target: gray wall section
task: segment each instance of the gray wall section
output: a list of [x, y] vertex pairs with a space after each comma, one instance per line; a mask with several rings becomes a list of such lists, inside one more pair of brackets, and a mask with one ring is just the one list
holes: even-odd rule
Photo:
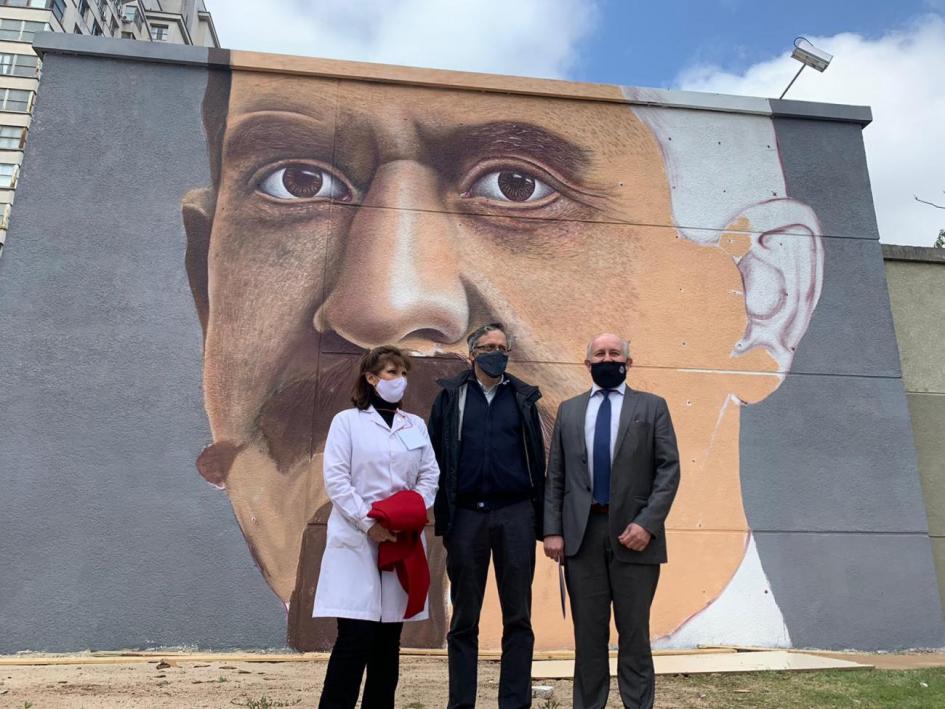
[[830, 121], [814, 121], [797, 118], [773, 118], [789, 195], [813, 207], [819, 218], [825, 235], [858, 238], [879, 238], [863, 142], [861, 125]]
[[793, 646], [832, 649], [900, 649], [920, 647], [941, 647], [944, 640], [937, 593], [928, 536], [923, 535], [879, 534], [758, 533], [755, 537], [765, 570], [789, 631]]
[[890, 298], [897, 336], [902, 354], [902, 366], [925, 502], [942, 600], [945, 605], [945, 434], [945, 361], [942, 356], [945, 339], [945, 249], [894, 247], [884, 247]]
[[205, 484], [193, 462], [210, 437], [202, 405], [200, 332], [184, 273], [184, 241], [178, 205], [187, 189], [209, 183], [199, 112], [207, 74], [203, 69], [48, 55], [7, 244], [0, 267], [0, 369], [5, 373], [0, 395], [3, 423], [0, 450], [0, 652], [179, 645], [210, 647], [283, 647], [285, 612], [254, 566], [225, 495]]
[[945, 342], [945, 262], [896, 261], [887, 261], [886, 268], [897, 335], [900, 343], [904, 381], [909, 392], [945, 394], [945, 358], [942, 353]]
[[813, 206], [826, 234], [843, 236], [825, 238], [825, 275], [822, 296], [809, 329], [798, 350], [792, 371], [779, 390], [761, 405], [748, 407], [742, 417], [741, 461], [745, 505], [763, 565], [795, 646], [861, 648], [943, 646], [945, 632], [909, 417], [877, 234], [860, 129], [857, 125], [775, 118], [788, 195]]
[[900, 376], [899, 357], [892, 320], [864, 150], [861, 127], [855, 124], [797, 119], [775, 118], [774, 123], [788, 196], [810, 205], [820, 219], [824, 241], [824, 283], [821, 297], [808, 330], [794, 360], [792, 371], [810, 373], [855, 374], [871, 376]]
[[907, 393], [917, 451], [918, 463], [923, 482], [924, 496], [928, 513], [929, 532], [933, 539], [945, 539], [945, 434], [945, 392], [936, 394], [922, 393]]
[[868, 533], [928, 533], [912, 442], [909, 415], [900, 379], [863, 377], [788, 375], [782, 386], [759, 407], [751, 406], [744, 411], [741, 453], [743, 495], [751, 529], [767, 531], [852, 531]]
[[[872, 377], [900, 377], [899, 357], [887, 291], [880, 242], [870, 239], [822, 238], [824, 249], [824, 277], [822, 293], [807, 332], [798, 349], [790, 371], [797, 373], [857, 375]], [[819, 214], [831, 208], [828, 203], [812, 205]]]

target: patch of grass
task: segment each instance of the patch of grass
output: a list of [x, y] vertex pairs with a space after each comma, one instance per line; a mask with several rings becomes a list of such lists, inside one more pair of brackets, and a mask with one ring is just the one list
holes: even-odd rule
[[538, 704], [538, 709], [561, 709], [561, 704], [555, 699], [552, 697], [545, 699], [539, 706]]
[[234, 699], [230, 702], [237, 706], [246, 707], [246, 709], [274, 709], [280, 707], [284, 707], [295, 706], [301, 702], [301, 698], [296, 699], [295, 701], [289, 702], [274, 700], [265, 695], [255, 699], [244, 695], [242, 701]]
[[406, 705], [405, 705], [404, 709], [426, 709], [424, 704], [420, 702], [412, 702]]
[[694, 675], [687, 677], [662, 677], [657, 679], [657, 702], [677, 707], [750, 707], [754, 709], [861, 707], [865, 709], [892, 707], [899, 709], [923, 709], [936, 706], [945, 706], [945, 667], [916, 670], [875, 670], [800, 672], [767, 672], [733, 675]]
[[228, 681], [226, 677], [221, 675], [218, 678], [216, 681], [219, 683], [223, 683]]

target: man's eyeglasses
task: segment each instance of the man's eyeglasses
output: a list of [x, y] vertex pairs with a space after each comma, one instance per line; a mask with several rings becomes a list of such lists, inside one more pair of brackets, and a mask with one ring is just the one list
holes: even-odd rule
[[511, 347], [507, 347], [503, 345], [493, 344], [488, 344], [486, 345], [480, 345], [473, 348], [473, 353], [478, 354], [489, 353], [498, 351], [507, 354], [511, 351]]

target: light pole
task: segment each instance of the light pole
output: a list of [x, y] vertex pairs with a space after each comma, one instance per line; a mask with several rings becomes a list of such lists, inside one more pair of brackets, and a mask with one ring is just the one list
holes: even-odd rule
[[817, 48], [804, 37], [796, 37], [794, 44], [795, 48], [790, 56], [800, 62], [802, 65], [780, 96], [779, 99], [783, 99], [787, 92], [791, 87], [805, 67], [809, 66], [822, 73], [829, 65], [833, 56]]

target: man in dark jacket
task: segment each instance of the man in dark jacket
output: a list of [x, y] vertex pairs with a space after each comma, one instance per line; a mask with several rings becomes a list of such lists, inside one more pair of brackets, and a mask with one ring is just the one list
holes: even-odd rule
[[536, 541], [542, 539], [543, 492], [545, 449], [537, 406], [540, 390], [505, 372], [511, 344], [501, 324], [495, 323], [479, 327], [467, 339], [471, 369], [453, 378], [438, 381], [443, 388], [435, 400], [429, 420], [429, 431], [440, 468], [440, 483], [434, 509], [436, 534], [442, 536], [447, 552], [447, 571], [451, 585], [452, 616], [447, 640], [449, 659], [449, 708], [474, 707], [476, 699], [479, 619], [492, 555], [503, 620], [502, 654], [498, 702], [501, 709], [531, 706], [531, 664], [534, 640], [530, 617]]

